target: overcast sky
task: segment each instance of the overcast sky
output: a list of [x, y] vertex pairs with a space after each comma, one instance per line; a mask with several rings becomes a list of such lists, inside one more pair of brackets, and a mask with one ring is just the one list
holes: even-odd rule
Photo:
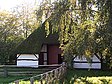
[[35, 3], [35, 1], [36, 1], [39, 5], [42, 0], [4, 0], [0, 0], [0, 10], [10, 10], [12, 8], [18, 6], [16, 5], [21, 5], [25, 3], [27, 3], [31, 5], [32, 7]]

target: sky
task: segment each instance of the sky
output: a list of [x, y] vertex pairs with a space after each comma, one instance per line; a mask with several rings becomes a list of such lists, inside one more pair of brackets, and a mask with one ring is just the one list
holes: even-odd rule
[[39, 3], [43, 0], [4, 0], [0, 0], [0, 10], [8, 10], [8, 11], [12, 9], [12, 8], [18, 6], [16, 5], [21, 5], [25, 3], [27, 3], [33, 5], [35, 4], [35, 1], [36, 1], [37, 4], [41, 4]]

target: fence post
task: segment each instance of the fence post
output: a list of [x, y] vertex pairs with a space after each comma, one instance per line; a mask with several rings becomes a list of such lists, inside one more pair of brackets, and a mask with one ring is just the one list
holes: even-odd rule
[[13, 83], [18, 84], [19, 84], [19, 80], [17, 80]]
[[4, 64], [4, 77], [7, 77], [8, 75], [8, 71], [6, 66]]
[[48, 80], [48, 73], [45, 73], [45, 84], [47, 84]]
[[43, 84], [43, 74], [41, 74], [41, 78], [40, 83]]
[[53, 82], [53, 71], [51, 71], [50, 74], [50, 84], [54, 83]]
[[30, 84], [34, 84], [34, 78], [32, 76], [30, 79]]

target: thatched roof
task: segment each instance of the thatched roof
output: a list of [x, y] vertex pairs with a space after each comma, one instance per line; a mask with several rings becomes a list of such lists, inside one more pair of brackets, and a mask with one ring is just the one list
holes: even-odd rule
[[[42, 45], [45, 44], [59, 44], [58, 37], [59, 39], [58, 34], [57, 32], [51, 33], [47, 36], [46, 37], [45, 27], [45, 23], [43, 23], [41, 27], [38, 28], [25, 40], [16, 48], [16, 53], [24, 54], [22, 53], [26, 54], [35, 53], [40, 53]], [[52, 27], [51, 24], [50, 27]]]

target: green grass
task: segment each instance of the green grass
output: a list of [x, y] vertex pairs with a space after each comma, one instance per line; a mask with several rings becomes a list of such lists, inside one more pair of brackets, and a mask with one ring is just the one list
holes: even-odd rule
[[21, 79], [29, 77], [31, 76], [10, 76], [6, 77], [0, 76], [0, 84], [7, 84], [13, 81], [19, 79]]
[[[56, 83], [58, 84], [112, 84], [112, 71], [108, 71], [96, 70], [77, 70], [73, 69], [72, 71], [72, 69], [68, 69], [67, 72], [64, 77], [63, 82], [64, 83], [62, 83], [62, 79], [60, 83]], [[31, 77], [32, 76], [26, 76], [28, 75], [24, 76], [12, 76], [4, 77], [0, 76], [0, 84], [7, 84], [15, 80], [20, 79]], [[24, 84], [27, 82], [25, 81], [21, 81], [21, 83], [19, 84]], [[30, 84], [28, 80], [27, 83], [28, 84]]]
[[63, 84], [112, 84], [112, 71], [108, 71], [94, 70], [70, 70], [70, 68], [67, 72], [63, 81]]
[[[42, 68], [7, 68], [8, 71], [8, 77], [5, 77], [3, 75], [4, 72], [3, 72], [3, 68], [0, 68], [0, 84], [7, 84], [14, 81], [19, 79], [24, 79], [24, 78], [26, 79], [26, 78], [28, 78], [39, 74], [45, 72], [47, 70]], [[19, 73], [19, 72], [22, 72], [22, 73]], [[30, 74], [30, 73], [32, 73]], [[19, 74], [18, 73], [19, 73]]]

